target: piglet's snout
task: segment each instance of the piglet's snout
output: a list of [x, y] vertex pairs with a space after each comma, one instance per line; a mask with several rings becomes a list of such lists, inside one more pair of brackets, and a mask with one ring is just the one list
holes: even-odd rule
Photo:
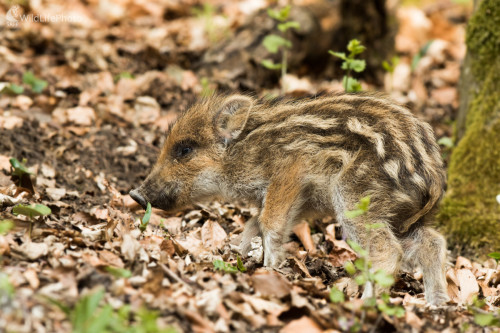
[[147, 202], [143, 195], [139, 192], [139, 189], [135, 189], [131, 191], [129, 193], [132, 198], [133, 199], [140, 205], [145, 209], [147, 208]]

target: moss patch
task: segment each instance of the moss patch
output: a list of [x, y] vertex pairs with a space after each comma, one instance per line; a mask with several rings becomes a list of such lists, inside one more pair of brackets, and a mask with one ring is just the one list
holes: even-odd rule
[[467, 31], [467, 45], [472, 61], [471, 70], [476, 84], [470, 85], [478, 90], [470, 92], [473, 97], [467, 113], [465, 134], [452, 154], [449, 170], [448, 192], [442, 204], [439, 219], [443, 230], [448, 238], [450, 245], [463, 253], [482, 255], [493, 250], [500, 251], [500, 206], [495, 198], [500, 192], [500, 29], [500, 3], [496, 0], [484, 0], [469, 23]]

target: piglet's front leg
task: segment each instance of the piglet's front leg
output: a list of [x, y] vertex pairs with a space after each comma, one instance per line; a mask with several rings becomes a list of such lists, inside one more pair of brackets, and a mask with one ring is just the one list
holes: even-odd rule
[[284, 242], [287, 240], [293, 226], [296, 218], [299, 214], [299, 210], [302, 205], [302, 200], [300, 180], [297, 171], [294, 172], [292, 167], [292, 174], [288, 173], [285, 177], [275, 179], [268, 188], [264, 206], [259, 217], [259, 222], [262, 233], [264, 252], [264, 266], [276, 268], [283, 262], [285, 253], [283, 247]]

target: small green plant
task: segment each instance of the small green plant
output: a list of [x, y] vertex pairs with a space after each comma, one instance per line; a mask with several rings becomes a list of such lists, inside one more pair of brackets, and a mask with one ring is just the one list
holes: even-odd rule
[[471, 306], [468, 307], [468, 309], [474, 316], [474, 322], [478, 325], [484, 327], [500, 327], [500, 311], [494, 312], [488, 312], [481, 309], [485, 306], [484, 300], [481, 300], [476, 297], [473, 301]]
[[12, 175], [21, 177], [25, 175], [30, 175], [34, 174], [26, 167], [27, 159], [23, 159], [21, 163], [15, 158], [10, 158], [9, 161], [11, 165], [11, 173]]
[[488, 256], [496, 260], [497, 264], [500, 260], [500, 252], [491, 252], [493, 253], [489, 253]]
[[281, 70], [282, 84], [281, 91], [284, 95], [284, 85], [283, 80], [287, 72], [287, 65], [288, 49], [292, 48], [292, 43], [288, 36], [290, 29], [299, 29], [300, 27], [299, 23], [295, 21], [290, 21], [289, 18], [291, 6], [290, 5], [278, 10], [268, 9], [268, 16], [280, 23], [276, 26], [281, 33], [281, 35], [271, 34], [267, 35], [263, 40], [262, 44], [270, 53], [275, 54], [281, 51], [281, 63], [277, 64], [269, 59], [265, 59], [260, 63], [265, 67], [272, 70]]
[[[351, 240], [346, 240], [358, 257], [354, 262], [349, 261], [345, 263], [344, 268], [349, 275], [354, 277], [354, 281], [360, 286], [368, 287], [388, 289], [393, 285], [395, 281], [393, 276], [382, 270], [373, 271], [371, 263], [369, 259], [369, 251], [365, 250], [357, 243]], [[342, 323], [344, 329], [356, 332], [362, 329], [368, 311], [379, 311], [379, 318], [383, 314], [390, 316], [402, 317], [405, 313], [403, 307], [390, 304], [390, 296], [386, 293], [382, 293], [379, 301], [373, 296], [365, 299], [360, 320], [356, 319], [350, 323], [345, 317], [338, 320]], [[356, 218], [368, 212], [370, 203], [370, 196], [365, 196], [356, 205], [356, 210], [348, 211], [344, 213], [347, 218]], [[344, 293], [334, 286], [330, 290], [330, 300], [335, 303], [344, 302], [345, 298]], [[365, 226], [368, 234], [368, 239], [370, 239], [370, 234], [372, 230], [379, 229], [387, 226], [382, 223], [373, 223]], [[378, 323], [378, 319], [375, 325]]]
[[417, 54], [416, 53], [412, 59], [411, 66], [411, 70], [413, 71], [417, 68], [418, 64], [422, 58], [423, 57], [424, 57], [432, 43], [433, 43], [433, 40], [430, 40], [419, 50]]
[[390, 73], [390, 84], [389, 91], [391, 91], [393, 87], [392, 88], [394, 72], [396, 67], [399, 63], [400, 60], [398, 56], [394, 56], [390, 61], [385, 61], [385, 59], [382, 63], [383, 68], [389, 73]]
[[151, 217], [152, 209], [151, 204], [148, 202], [147, 206], [146, 211], [141, 221], [141, 223], [139, 227], [140, 231], [143, 232], [145, 231], [149, 223]]
[[356, 209], [351, 211], [345, 211], [344, 213], [347, 218], [351, 219], [359, 216], [364, 214], [368, 211], [370, 203], [370, 196], [366, 196], [362, 198], [358, 201], [360, 202], [356, 204]]
[[31, 90], [36, 93], [41, 93], [47, 86], [48, 85], [47, 81], [36, 78], [32, 71], [28, 71], [23, 74], [23, 83], [29, 86], [30, 86]]
[[125, 71], [126, 72], [122, 72], [114, 77], [114, 81], [117, 82], [122, 79], [134, 79], [135, 77], [132, 73]]
[[14, 225], [13, 221], [9, 219], [4, 219], [6, 220], [0, 220], [0, 236], [5, 234], [9, 231], [14, 227]]
[[247, 270], [239, 256], [237, 256], [237, 265], [235, 266], [230, 263], [225, 262], [222, 260], [214, 260], [213, 263], [214, 269], [224, 271], [225, 273], [229, 273], [233, 274], [239, 272], [246, 272], [246, 269]]
[[176, 332], [173, 328], [159, 329], [156, 322], [159, 314], [155, 311], [151, 311], [143, 308], [136, 313], [131, 313], [130, 306], [123, 306], [116, 310], [108, 304], [101, 306], [100, 305], [105, 293], [103, 289], [82, 297], [72, 309], [58, 301], [52, 299], [48, 299], [49, 302], [55, 305], [63, 311], [71, 323], [74, 333], [114, 332], [119, 333], [125, 332], [128, 333], [174, 333]]
[[382, 63], [383, 68], [389, 73], [393, 74], [396, 67], [399, 63], [400, 62], [400, 58], [397, 56], [393, 56], [390, 61], [385, 61], [385, 59]]
[[202, 87], [201, 96], [204, 97], [209, 97], [215, 94], [215, 90], [212, 86], [208, 78], [206, 77], [202, 77], [200, 81], [200, 83]]
[[218, 42], [224, 39], [229, 33], [226, 16], [224, 17], [225, 21], [221, 22], [226, 24], [216, 24], [219, 23], [215, 20], [216, 16], [216, 8], [212, 4], [208, 3], [204, 3], [201, 8], [193, 8], [192, 13], [199, 19], [204, 22], [204, 29], [209, 41], [212, 43]]
[[30, 220], [29, 235], [31, 239], [33, 224], [36, 222], [35, 217], [42, 216], [46, 216], [51, 214], [51, 209], [43, 204], [25, 205], [19, 204], [13, 208], [13, 214], [18, 215], [22, 215], [27, 216]]
[[106, 266], [104, 269], [109, 273], [113, 275], [114, 277], [119, 278], [130, 278], [132, 275], [131, 271], [127, 269], [120, 268], [111, 266]]
[[436, 142], [440, 145], [445, 147], [449, 149], [453, 148], [454, 146], [453, 140], [449, 137], [445, 136], [443, 136]]
[[15, 95], [22, 94], [24, 91], [24, 87], [13, 83], [1, 83], [0, 90], [1, 93], [5, 93], [11, 95]]
[[341, 68], [346, 71], [346, 75], [344, 75], [343, 80], [343, 84], [345, 92], [352, 92], [361, 91], [361, 84], [354, 78], [350, 76], [352, 71], [359, 73], [365, 70], [366, 66], [366, 62], [360, 59], [356, 59], [356, 56], [362, 53], [366, 49], [357, 39], [353, 39], [348, 43], [347, 47], [349, 54], [347, 55], [343, 52], [335, 52], [329, 49], [329, 53], [335, 57], [339, 58], [343, 60], [342, 66]]

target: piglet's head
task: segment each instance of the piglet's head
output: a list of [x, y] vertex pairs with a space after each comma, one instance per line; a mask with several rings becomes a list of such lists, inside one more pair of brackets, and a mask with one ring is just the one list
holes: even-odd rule
[[181, 208], [190, 204], [210, 199], [221, 195], [221, 183], [224, 179], [223, 164], [225, 154], [232, 141], [238, 138], [245, 126], [253, 102], [250, 97], [239, 95], [235, 95], [227, 97], [213, 97], [196, 104], [187, 110], [170, 128], [158, 159], [151, 172], [141, 186], [129, 192], [132, 198], [145, 208], [148, 202], [154, 207], [166, 210]]

